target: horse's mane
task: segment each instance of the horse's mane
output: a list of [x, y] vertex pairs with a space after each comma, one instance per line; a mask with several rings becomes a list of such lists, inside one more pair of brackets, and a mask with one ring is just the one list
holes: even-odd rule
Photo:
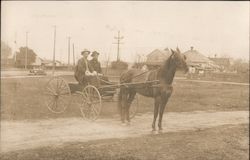
[[171, 84], [173, 80], [173, 78], [175, 74], [176, 69], [176, 65], [173, 63], [171, 63], [172, 61], [171, 55], [167, 60], [165, 60], [164, 64], [159, 68], [158, 77], [164, 80], [167, 84]]

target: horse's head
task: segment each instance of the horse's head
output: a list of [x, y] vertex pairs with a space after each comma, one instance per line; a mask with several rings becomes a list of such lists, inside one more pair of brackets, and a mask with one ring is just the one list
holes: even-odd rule
[[188, 66], [186, 62], [186, 56], [182, 54], [181, 53], [181, 52], [178, 47], [177, 47], [176, 51], [175, 51], [171, 49], [172, 54], [171, 54], [170, 58], [171, 62], [175, 64], [178, 69], [183, 69], [185, 72], [185, 74], [188, 70]]

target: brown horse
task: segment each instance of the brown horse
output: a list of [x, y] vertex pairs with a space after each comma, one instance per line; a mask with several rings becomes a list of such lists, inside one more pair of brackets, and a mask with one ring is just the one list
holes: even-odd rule
[[137, 93], [141, 95], [154, 98], [154, 117], [153, 121], [152, 126], [153, 131], [155, 131], [155, 123], [159, 113], [159, 119], [158, 124], [159, 130], [162, 130], [162, 120], [165, 107], [171, 95], [173, 90], [172, 85], [173, 79], [175, 75], [177, 69], [184, 69], [186, 73], [188, 71], [188, 67], [186, 63], [186, 56], [182, 55], [178, 47], [175, 51], [171, 49], [172, 54], [171, 55], [160, 68], [150, 71], [146, 72], [141, 70], [136, 69], [132, 69], [127, 71], [121, 75], [120, 79], [120, 83], [134, 83], [139, 82], [158, 81], [158, 83], [149, 85], [141, 84], [137, 84], [133, 86], [125, 85], [120, 88], [118, 106], [120, 109], [121, 119], [124, 124], [126, 119], [130, 123], [129, 113], [129, 109], [132, 102], [136, 94]]

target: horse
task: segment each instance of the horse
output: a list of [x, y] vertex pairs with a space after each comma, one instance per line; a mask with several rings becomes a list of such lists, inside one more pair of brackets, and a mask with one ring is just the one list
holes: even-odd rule
[[[162, 120], [165, 107], [173, 91], [172, 83], [177, 69], [184, 69], [185, 73], [188, 71], [188, 68], [185, 55], [181, 54], [180, 49], [179, 51], [178, 46], [176, 50], [171, 50], [171, 54], [169, 58], [164, 62], [162, 66], [154, 70], [145, 71], [137, 69], [131, 69], [121, 74], [120, 80], [120, 84], [125, 84], [121, 86], [120, 91], [118, 97], [118, 107], [120, 111], [121, 119], [122, 123], [125, 124], [126, 119], [128, 124], [130, 123], [129, 110], [131, 104], [135, 97], [136, 93], [148, 97], [154, 98], [154, 116], [152, 126], [152, 130], [155, 131], [156, 129], [155, 125], [157, 117], [159, 116], [158, 127], [160, 132], [162, 129]], [[149, 85], [141, 84], [140, 88], [140, 82], [149, 82], [156, 81], [159, 82], [155, 85]], [[128, 86], [130, 85], [125, 85], [126, 83], [133, 83], [139, 82], [133, 87]]]

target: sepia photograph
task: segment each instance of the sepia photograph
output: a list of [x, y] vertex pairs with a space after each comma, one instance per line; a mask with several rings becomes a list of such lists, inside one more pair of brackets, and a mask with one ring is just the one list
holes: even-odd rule
[[0, 159], [5, 160], [249, 160], [249, 85], [250, 5], [249, 1], [1, 1], [1, 87], [0, 128]]

